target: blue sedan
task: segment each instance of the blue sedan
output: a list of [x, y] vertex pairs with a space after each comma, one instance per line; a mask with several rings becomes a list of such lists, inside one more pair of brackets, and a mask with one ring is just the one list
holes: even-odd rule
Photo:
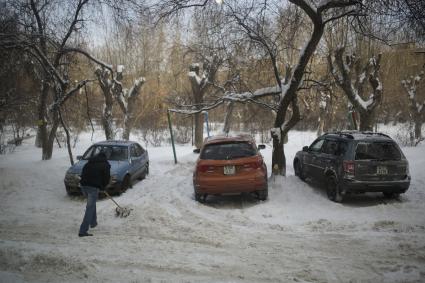
[[106, 189], [110, 193], [120, 193], [126, 191], [136, 179], [144, 179], [149, 172], [149, 158], [147, 150], [146, 150], [136, 142], [128, 141], [120, 141], [110, 140], [93, 144], [82, 156], [77, 156], [78, 162], [69, 168], [66, 173], [64, 181], [67, 193], [70, 195], [75, 194], [81, 194], [79, 183], [81, 173], [83, 167], [91, 157], [96, 156], [99, 152], [103, 152], [106, 154], [108, 161], [111, 166], [111, 180]]

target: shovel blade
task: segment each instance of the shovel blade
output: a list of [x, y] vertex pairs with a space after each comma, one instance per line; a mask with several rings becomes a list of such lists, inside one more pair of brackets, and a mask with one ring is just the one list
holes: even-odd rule
[[123, 218], [129, 216], [130, 213], [132, 209], [131, 209], [124, 207], [117, 207], [116, 210], [116, 216], [119, 217]]

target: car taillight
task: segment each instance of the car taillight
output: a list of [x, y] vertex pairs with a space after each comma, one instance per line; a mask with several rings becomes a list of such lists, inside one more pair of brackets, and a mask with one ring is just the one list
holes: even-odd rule
[[214, 166], [206, 165], [198, 165], [197, 170], [198, 171], [204, 173], [208, 171], [212, 171], [214, 170]]
[[263, 163], [263, 161], [262, 160], [258, 160], [258, 161], [245, 164], [244, 167], [244, 168], [248, 168], [257, 169], [261, 167]]
[[346, 175], [354, 176], [355, 174], [355, 165], [354, 161], [343, 161], [344, 173], [345, 171]]

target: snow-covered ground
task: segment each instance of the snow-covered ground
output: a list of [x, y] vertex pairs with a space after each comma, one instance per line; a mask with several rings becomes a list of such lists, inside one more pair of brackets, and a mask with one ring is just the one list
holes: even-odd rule
[[[297, 150], [313, 141], [315, 133], [303, 132], [291, 132], [286, 149], [289, 176], [270, 180], [269, 200], [262, 202], [248, 195], [241, 196], [209, 197], [207, 205], [194, 202], [192, 183], [192, 173], [196, 156], [189, 145], [177, 146], [178, 165], [174, 165], [171, 146], [148, 148], [151, 166], [150, 175], [116, 199], [121, 204], [134, 209], [128, 218], [114, 218], [114, 203], [106, 199], [98, 201], [98, 227], [92, 230], [94, 237], [79, 238], [77, 234], [85, 208], [85, 199], [78, 197], [67, 197], [62, 179], [69, 164], [66, 149], [55, 148], [52, 161], [40, 161], [41, 151], [33, 146], [34, 140], [27, 140], [11, 154], [0, 156], [0, 282], [425, 282], [425, 145], [403, 149], [410, 163], [412, 182], [410, 190], [398, 200], [387, 200], [379, 194], [369, 194], [352, 197], [341, 205], [327, 200], [324, 190], [312, 184], [301, 182], [293, 173], [292, 160]], [[79, 156], [91, 143], [89, 133], [82, 137], [73, 153]], [[263, 153], [270, 170], [272, 148], [268, 147]], [[100, 131], [95, 137], [95, 142], [104, 139]]]

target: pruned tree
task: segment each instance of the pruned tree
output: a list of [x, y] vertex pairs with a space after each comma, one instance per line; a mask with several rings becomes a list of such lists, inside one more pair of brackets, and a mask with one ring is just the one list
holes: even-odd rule
[[[373, 131], [374, 117], [375, 112], [381, 101], [383, 89], [379, 74], [380, 68], [381, 54], [372, 57], [362, 66], [361, 58], [357, 58], [355, 54], [344, 56], [345, 48], [340, 46], [335, 52], [335, 60], [332, 59], [332, 56], [328, 56], [328, 61], [333, 75], [338, 86], [342, 89], [359, 116], [360, 121], [359, 126], [359, 130], [364, 131]], [[369, 95], [367, 95], [368, 91], [371, 91]], [[366, 87], [370, 84], [370, 88]]]
[[130, 133], [133, 127], [135, 119], [135, 109], [136, 103], [142, 87], [145, 82], [145, 77], [140, 77], [134, 81], [132, 87], [129, 89], [123, 88], [122, 83], [123, 75], [123, 71], [124, 67], [120, 64], [117, 68], [117, 80], [113, 86], [112, 91], [124, 115], [124, 129], [122, 137], [125, 140], [129, 140]]
[[328, 131], [329, 127], [329, 123], [327, 123], [327, 122], [330, 117], [329, 117], [331, 106], [331, 95], [321, 90], [319, 92], [319, 115], [318, 122], [317, 136], [321, 136], [323, 133]]
[[135, 121], [135, 106], [142, 87], [145, 81], [145, 77], [140, 77], [133, 82], [133, 86], [129, 89], [123, 88], [122, 84], [124, 65], [118, 65], [115, 72], [113, 70], [104, 68], [97, 68], [95, 72], [104, 97], [104, 103], [102, 119], [102, 123], [104, 130], [106, 139], [109, 140], [114, 139], [115, 135], [114, 133], [113, 116], [112, 112], [114, 100], [116, 100], [124, 116], [124, 130], [122, 136], [123, 140], [128, 140]]
[[95, 72], [98, 82], [103, 94], [104, 98], [104, 104], [102, 114], [102, 126], [104, 130], [106, 139], [111, 141], [114, 137], [113, 116], [112, 114], [113, 106], [114, 99], [112, 90], [115, 79], [111, 76], [113, 76], [113, 72], [108, 69], [104, 67], [98, 67]]
[[[191, 84], [193, 99], [194, 104], [196, 108], [201, 109], [204, 102], [205, 95], [207, 91], [215, 81], [215, 77], [221, 62], [217, 56], [213, 56], [209, 61], [206, 57], [201, 71], [200, 65], [196, 63], [190, 65], [188, 76]], [[196, 148], [201, 148], [203, 141], [203, 117], [201, 111], [194, 113], [195, 137], [195, 141], [194, 143]]]
[[410, 132], [410, 139], [411, 145], [415, 146], [425, 139], [422, 135], [422, 126], [425, 121], [425, 100], [420, 103], [417, 93], [417, 89], [421, 81], [424, 77], [424, 71], [421, 71], [420, 73], [407, 79], [402, 80], [401, 83], [406, 91], [407, 96], [409, 103], [409, 109], [410, 123], [413, 126]]

